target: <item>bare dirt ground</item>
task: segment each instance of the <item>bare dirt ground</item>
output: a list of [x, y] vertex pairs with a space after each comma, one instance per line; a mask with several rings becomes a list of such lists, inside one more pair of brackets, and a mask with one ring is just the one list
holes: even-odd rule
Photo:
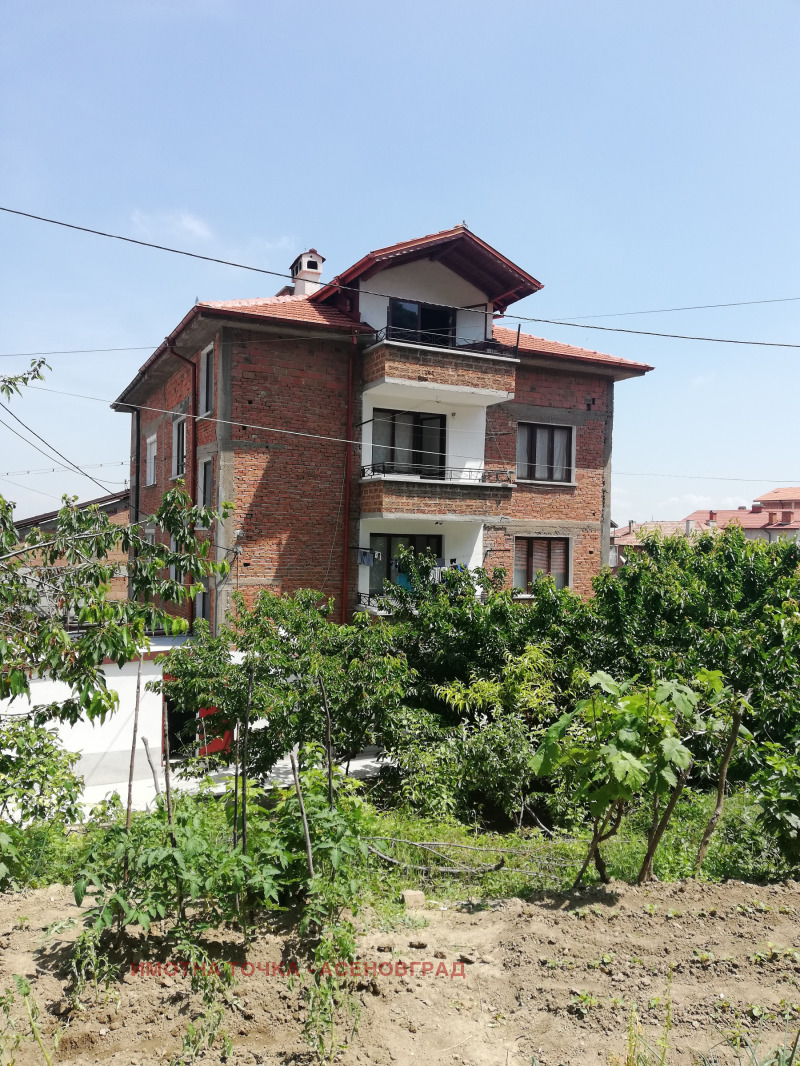
[[[672, 1019], [670, 1066], [687, 1066], [737, 1028], [769, 1047], [800, 1025], [800, 882], [764, 887], [735, 883], [712, 885], [689, 882], [638, 889], [617, 883], [571, 897], [543, 896], [531, 902], [509, 900], [490, 905], [433, 903], [386, 921], [368, 911], [360, 913], [359, 955], [365, 962], [383, 967], [384, 975], [360, 981], [361, 1018], [351, 1046], [340, 1055], [343, 1063], [443, 1066], [571, 1066], [576, 1063], [606, 1064], [624, 1053], [630, 1007], [636, 1003], [646, 1036], [655, 1044], [666, 1016], [669, 978]], [[46, 1035], [62, 1026], [60, 1047], [53, 1061], [83, 1065], [109, 1062], [137, 1066], [167, 1060], [178, 1051], [186, 1024], [200, 1012], [186, 977], [131, 974], [128, 958], [118, 1000], [70, 1014], [65, 997], [67, 960], [77, 926], [44, 941], [44, 931], [55, 922], [80, 915], [68, 888], [52, 888], [0, 897], [0, 994], [16, 973], [31, 979]], [[262, 934], [245, 949], [238, 934], [219, 936], [219, 954], [255, 970], [238, 977], [239, 1009], [228, 1012], [225, 1023], [233, 1039], [232, 1063], [310, 1063], [316, 1060], [302, 1037], [305, 1008], [301, 987], [263, 969], [294, 951], [292, 938], [277, 931]], [[27, 1042], [16, 1054], [20, 1066], [44, 1062], [35, 1046]], [[465, 977], [435, 975], [441, 964], [450, 971], [461, 958]], [[413, 976], [395, 975], [397, 961], [416, 962]], [[199, 1061], [220, 1062], [216, 1050]], [[160, 961], [151, 942], [150, 961]]]

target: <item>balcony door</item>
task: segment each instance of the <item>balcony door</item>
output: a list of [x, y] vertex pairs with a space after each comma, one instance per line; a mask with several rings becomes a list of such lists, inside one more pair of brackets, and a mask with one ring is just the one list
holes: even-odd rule
[[443, 564], [442, 554], [443, 546], [443, 539], [441, 535], [370, 534], [370, 551], [381, 553], [381, 559], [374, 562], [370, 570], [370, 594], [378, 594], [382, 592], [385, 580], [408, 589], [408, 577], [401, 571], [397, 557], [400, 547], [409, 548], [416, 554], [428, 552], [434, 555], [439, 565]]
[[432, 478], [443, 478], [445, 473], [446, 441], [446, 416], [442, 415], [384, 409], [374, 409], [373, 414], [372, 443], [372, 465], [376, 474], [407, 474]]
[[388, 339], [441, 346], [451, 346], [455, 339], [455, 311], [450, 308], [392, 298], [389, 303], [388, 322]]

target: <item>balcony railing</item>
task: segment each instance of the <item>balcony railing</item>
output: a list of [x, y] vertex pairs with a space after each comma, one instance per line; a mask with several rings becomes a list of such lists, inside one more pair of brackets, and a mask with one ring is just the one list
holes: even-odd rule
[[[391, 597], [392, 587], [400, 587], [398, 586], [392, 586], [379, 592], [357, 593], [357, 600], [359, 606], [378, 607], [380, 601]], [[458, 566], [443, 566], [435, 566], [430, 572], [430, 580], [431, 584], [441, 584], [444, 580], [444, 575], [447, 570], [454, 569], [458, 569]]]
[[388, 326], [376, 332], [374, 344], [387, 340], [435, 347], [454, 348], [465, 351], [511, 356], [515, 353], [513, 348], [491, 339], [477, 339], [473, 337], [457, 336], [453, 330], [417, 330], [393, 326]]
[[453, 482], [463, 484], [513, 484], [515, 479], [515, 470], [478, 469], [424, 465], [418, 465], [390, 462], [381, 462], [361, 466], [361, 478], [376, 478], [396, 476], [417, 477], [421, 480]]

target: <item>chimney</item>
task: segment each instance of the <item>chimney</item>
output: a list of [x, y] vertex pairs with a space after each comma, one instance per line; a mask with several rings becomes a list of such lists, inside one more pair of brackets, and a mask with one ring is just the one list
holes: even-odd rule
[[635, 523], [634, 520], [629, 520], [628, 527], [628, 533], [631, 534], [634, 530]]
[[692, 521], [688, 518], [685, 522], [685, 536], [688, 537], [690, 536], [692, 528]]
[[751, 513], [756, 514], [761, 514], [763, 510], [763, 507], [761, 503], [754, 503], [751, 509]]
[[777, 512], [771, 510], [768, 514], [768, 525], [775, 525], [777, 522]]
[[744, 505], [739, 505], [738, 508], [739, 511], [746, 511], [747, 509], [748, 508]]
[[325, 260], [314, 248], [300, 254], [291, 265], [290, 271], [294, 284], [294, 295], [307, 296], [318, 290], [321, 286], [322, 264]]
[[783, 510], [782, 513], [782, 524], [787, 525], [791, 523], [793, 518], [793, 513], [789, 510]]
[[713, 510], [709, 510], [709, 524], [715, 524], [717, 519], [717, 512]]

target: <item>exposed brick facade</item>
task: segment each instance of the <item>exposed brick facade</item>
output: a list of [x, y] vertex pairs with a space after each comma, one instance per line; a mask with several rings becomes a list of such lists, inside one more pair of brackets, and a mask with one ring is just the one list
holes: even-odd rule
[[364, 354], [362, 376], [364, 384], [385, 378], [480, 389], [490, 389], [509, 393], [514, 391], [516, 364], [512, 359], [502, 359], [472, 355], [460, 355], [444, 350], [434, 353], [389, 343], [380, 345], [375, 349]]
[[[366, 318], [387, 322], [392, 314], [389, 295], [381, 307], [381, 272], [429, 256], [467, 296], [459, 305], [453, 294], [452, 322], [462, 306], [474, 306], [474, 278], [480, 278], [488, 312], [506, 310], [510, 296], [535, 292], [541, 284], [463, 226], [373, 252], [328, 285], [297, 276], [295, 287], [277, 297], [197, 304], [153, 355], [114, 406], [139, 412], [139, 440], [133, 440], [132, 503], [142, 516], [156, 510], [165, 491], [175, 484], [172, 461], [174, 418], [192, 414], [191, 369], [175, 352], [194, 361], [200, 395], [205, 381], [203, 353], [212, 348], [215, 402], [209, 418], [186, 422], [186, 483], [195, 488], [199, 462], [213, 462], [214, 504], [233, 503], [234, 513], [209, 532], [217, 559], [229, 559], [233, 572], [211, 596], [213, 619], [221, 620], [237, 587], [250, 600], [261, 587], [286, 592], [309, 586], [336, 600], [337, 614], [355, 609], [359, 586], [358, 548], [371, 544], [371, 537], [427, 537], [458, 564], [504, 566], [512, 583], [515, 537], [568, 539], [571, 585], [584, 596], [606, 560], [609, 531], [609, 487], [614, 380], [644, 374], [650, 367], [494, 326], [495, 351], [469, 352], [378, 339]], [[570, 480], [560, 484], [514, 479], [519, 423], [570, 427]], [[376, 409], [392, 409], [391, 431], [365, 456], [358, 441], [374, 439]], [[422, 323], [432, 275], [426, 266], [419, 275], [420, 291], [401, 298], [416, 305]], [[158, 440], [156, 484], [144, 485], [147, 437], [155, 433]], [[361, 590], [384, 573], [361, 563]], [[339, 286], [357, 282], [368, 281], [361, 302]], [[548, 448], [563, 447], [565, 433], [553, 431]], [[442, 479], [423, 478], [435, 465]]]
[[[355, 606], [357, 578], [356, 555], [359, 516], [469, 517], [484, 520], [484, 547], [488, 565], [504, 567], [512, 584], [514, 536], [567, 536], [571, 544], [571, 584], [582, 596], [591, 593], [591, 581], [604, 564], [603, 537], [605, 474], [609, 445], [612, 382], [594, 373], [543, 369], [523, 356], [518, 364], [382, 345], [363, 356], [349, 339], [329, 338], [289, 340], [243, 329], [218, 329], [212, 346], [217, 398], [211, 419], [186, 420], [186, 485], [201, 459], [214, 460], [215, 505], [230, 500], [236, 507], [224, 530], [212, 530], [218, 557], [227, 557], [233, 566], [219, 602], [221, 615], [235, 587], [249, 600], [263, 587], [284, 592], [311, 586], [340, 603], [344, 546], [349, 552], [348, 610]], [[572, 424], [575, 435], [575, 484], [458, 485], [445, 482], [378, 480], [360, 483], [360, 447], [352, 447], [350, 527], [345, 536], [344, 517], [348, 360], [354, 360], [353, 412], [356, 424], [362, 386], [385, 377], [506, 391], [515, 398], [487, 407], [486, 468], [505, 471], [515, 469], [518, 421]], [[155, 512], [164, 493], [177, 482], [172, 475], [173, 418], [191, 407], [191, 370], [185, 363], [167, 353], [161, 359], [171, 360], [165, 379], [145, 396], [141, 418], [140, 514]], [[157, 433], [157, 475], [155, 485], [145, 486], [146, 440]], [[217, 409], [222, 395], [227, 395], [227, 411]], [[200, 374], [201, 348], [192, 356]], [[188, 617], [191, 609], [186, 605], [177, 612]], [[218, 607], [212, 592], [212, 612]]]

